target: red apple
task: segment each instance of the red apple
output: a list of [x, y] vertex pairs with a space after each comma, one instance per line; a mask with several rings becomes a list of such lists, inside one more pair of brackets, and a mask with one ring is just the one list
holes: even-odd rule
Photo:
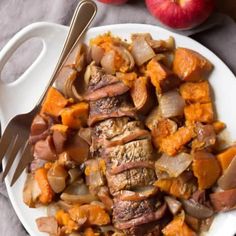
[[108, 4], [113, 4], [118, 5], [126, 3], [128, 0], [97, 0], [100, 2]]
[[194, 27], [200, 24], [207, 19], [213, 10], [215, 4], [215, 0], [146, 0], [147, 7], [152, 14], [164, 24], [172, 28], [179, 29], [189, 29]]

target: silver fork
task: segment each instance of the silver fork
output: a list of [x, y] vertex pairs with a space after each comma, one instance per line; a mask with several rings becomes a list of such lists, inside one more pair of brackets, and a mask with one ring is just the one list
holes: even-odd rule
[[56, 78], [57, 73], [63, 64], [66, 59], [68, 55], [78, 43], [80, 39], [89, 26], [96, 14], [97, 10], [96, 4], [91, 0], [82, 0], [78, 5], [75, 10], [74, 14], [71, 21], [69, 32], [65, 41], [63, 49], [58, 62], [51, 77], [47, 87], [39, 100], [36, 106], [29, 113], [23, 114], [18, 115], [11, 119], [6, 128], [2, 136], [0, 143], [0, 163], [5, 156], [6, 160], [6, 164], [2, 174], [2, 182], [6, 176], [9, 172], [17, 155], [19, 155], [19, 160], [11, 181], [10, 186], [12, 186], [19, 177], [25, 168], [32, 159], [31, 150], [31, 146], [28, 140], [29, 138], [30, 128], [32, 121], [35, 116], [39, 111], [41, 107], [42, 102], [46, 95], [48, 90], [53, 84]]

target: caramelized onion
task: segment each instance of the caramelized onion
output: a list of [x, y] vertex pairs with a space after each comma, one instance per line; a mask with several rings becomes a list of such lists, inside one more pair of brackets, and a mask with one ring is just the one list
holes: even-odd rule
[[72, 183], [79, 179], [79, 178], [82, 174], [82, 173], [78, 167], [74, 168], [72, 168], [68, 171], [69, 177], [70, 177], [69, 182]]
[[181, 202], [177, 200], [173, 197], [169, 196], [165, 196], [164, 198], [166, 203], [167, 203], [167, 205], [172, 214], [175, 215], [179, 212], [182, 206]]
[[155, 167], [158, 171], [165, 172], [171, 177], [177, 177], [182, 173], [188, 168], [192, 161], [192, 156], [189, 154], [185, 153], [181, 153], [177, 155], [172, 157], [171, 157], [165, 154], [164, 154], [156, 161], [155, 166]]
[[50, 185], [54, 192], [57, 193], [61, 192], [65, 189], [66, 185], [66, 179], [68, 175], [67, 171], [63, 168], [64, 167], [55, 163], [49, 170], [47, 174], [47, 177]]
[[58, 224], [56, 218], [52, 216], [47, 216], [49, 217], [41, 217], [36, 219], [36, 223], [39, 231], [42, 232], [47, 233], [51, 235], [60, 235], [60, 229]]
[[115, 69], [115, 53], [112, 49], [111, 51], [105, 53], [101, 60], [101, 64], [105, 71], [110, 74], [115, 74], [116, 70]]
[[164, 118], [169, 118], [183, 115], [185, 103], [183, 99], [178, 92], [174, 90], [175, 91], [170, 91], [165, 93], [161, 96], [159, 101], [161, 113]]
[[103, 57], [105, 52], [104, 53], [104, 49], [96, 45], [92, 45], [91, 50], [91, 55], [93, 62], [94, 60], [96, 64], [99, 65], [101, 61], [102, 57]]
[[231, 162], [228, 167], [220, 178], [218, 179], [218, 183], [219, 187], [225, 190], [236, 188], [236, 158], [235, 156]]
[[197, 202], [192, 199], [188, 200], [182, 200], [183, 207], [187, 214], [194, 217], [198, 219], [205, 219], [211, 217], [214, 213], [214, 211], [208, 207]]
[[135, 64], [135, 62], [133, 56], [131, 54], [125, 47], [121, 46], [113, 46], [113, 47], [118, 53], [122, 58], [124, 62], [124, 65], [128, 68], [124, 70], [126, 71], [122, 71], [125, 72], [132, 70]]
[[38, 185], [37, 180], [36, 182], [32, 174], [30, 173], [31, 174], [27, 174], [27, 177], [24, 185], [23, 194], [23, 199], [24, 203], [30, 207], [34, 207], [37, 200], [41, 193], [41, 191]]
[[151, 59], [155, 56], [155, 52], [153, 50], [147, 42], [143, 37], [138, 38], [134, 39], [132, 43], [132, 47], [131, 52], [137, 65], [139, 66], [143, 65], [143, 64]]
[[99, 199], [95, 196], [91, 194], [77, 195], [70, 194], [64, 193], [62, 193], [60, 197], [62, 200], [70, 203], [77, 204], [87, 204], [97, 200]]

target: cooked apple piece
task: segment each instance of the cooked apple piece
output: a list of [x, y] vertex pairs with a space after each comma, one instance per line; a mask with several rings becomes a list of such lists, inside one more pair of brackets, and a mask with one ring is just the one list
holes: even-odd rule
[[135, 80], [130, 92], [131, 92], [131, 96], [134, 104], [136, 108], [140, 113], [145, 114], [148, 112], [149, 112], [150, 108], [152, 107], [153, 101], [152, 97], [149, 91], [150, 91], [149, 85], [149, 81], [147, 77], [140, 77]]
[[222, 211], [228, 211], [234, 208], [235, 208], [236, 202], [236, 188], [228, 190], [221, 192], [217, 192], [210, 194], [210, 199], [212, 204], [214, 208], [217, 212]]
[[211, 102], [203, 104], [197, 103], [191, 104], [185, 107], [184, 112], [186, 120], [195, 122], [199, 121], [200, 122], [209, 123], [213, 122], [214, 116], [214, 114], [212, 104]]
[[157, 91], [157, 93], [161, 94], [177, 87], [180, 85], [180, 79], [170, 70], [165, 66], [159, 62], [155, 59], [152, 59], [147, 65], [147, 70], [146, 72], [148, 76], [150, 76], [152, 84], [154, 85]]
[[198, 81], [206, 79], [209, 75], [213, 68], [213, 65], [204, 57], [198, 53], [190, 49], [184, 48], [177, 48], [175, 52], [175, 54], [173, 64], [173, 70], [179, 77], [180, 78], [185, 81]]
[[160, 150], [167, 154], [167, 155], [172, 156], [176, 155], [184, 146], [186, 144], [191, 140], [194, 136], [195, 135], [193, 130], [192, 127], [181, 127], [174, 133], [170, 135], [163, 139], [162, 140], [160, 144]]
[[209, 84], [207, 81], [203, 81], [198, 83], [188, 82], [185, 83], [180, 86], [180, 93], [184, 100], [185, 100], [188, 102], [195, 102], [206, 103], [211, 101], [210, 95], [210, 91]]

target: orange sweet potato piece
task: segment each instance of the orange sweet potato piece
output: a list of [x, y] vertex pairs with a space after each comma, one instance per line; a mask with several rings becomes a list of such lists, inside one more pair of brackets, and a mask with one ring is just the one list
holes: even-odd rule
[[177, 130], [177, 124], [173, 121], [169, 119], [162, 119], [157, 123], [156, 127], [155, 127], [151, 130], [152, 140], [153, 143], [156, 148], [159, 148], [160, 144], [162, 140], [162, 139], [167, 137], [173, 133]]
[[62, 133], [67, 133], [68, 129], [68, 126], [60, 124], [55, 124], [51, 126], [50, 129], [50, 130], [54, 131], [58, 131]]
[[80, 225], [70, 217], [69, 213], [68, 213], [63, 210], [59, 210], [58, 212], [57, 210], [55, 217], [57, 221], [60, 226], [64, 226], [65, 228], [65, 233], [69, 234], [76, 230], [78, 230]]
[[173, 156], [177, 154], [183, 147], [186, 144], [194, 137], [194, 132], [192, 128], [188, 127], [181, 127], [174, 133], [170, 135], [163, 139], [162, 140], [160, 144], [160, 150], [170, 156]]
[[78, 222], [81, 218], [86, 218], [86, 224], [91, 225], [99, 225], [99, 226], [108, 224], [109, 222], [110, 224], [110, 218], [108, 214], [101, 206], [97, 205], [94, 205], [86, 204], [81, 206], [77, 205], [69, 209], [69, 213], [72, 219]]
[[46, 114], [57, 117], [58, 116], [59, 116], [62, 109], [68, 104], [68, 100], [58, 91], [55, 88], [51, 87], [48, 92], [44, 101], [43, 102], [41, 110], [40, 114], [41, 113]]
[[236, 155], [236, 146], [231, 146], [233, 147], [230, 147], [225, 150], [216, 156], [221, 166], [223, 171], [225, 171], [228, 167], [231, 162]]
[[226, 128], [226, 124], [220, 121], [216, 121], [212, 124], [214, 129], [214, 130], [216, 134], [218, 134]]
[[197, 103], [191, 104], [187, 106], [184, 108], [184, 112], [186, 120], [190, 121], [197, 122], [197, 121], [205, 123], [209, 123], [213, 122], [214, 116], [214, 114], [212, 104], [211, 102], [203, 104]]
[[162, 229], [162, 234], [163, 232], [164, 236], [197, 236], [197, 234], [189, 228], [187, 224], [184, 222], [185, 218], [183, 214], [179, 214], [181, 215], [176, 216], [169, 224]]
[[61, 111], [61, 114], [62, 124], [71, 128], [78, 129], [81, 127], [86, 125], [88, 117], [88, 110], [89, 108], [88, 103], [83, 102], [79, 102], [81, 103], [78, 103], [69, 107], [65, 108]]
[[176, 178], [161, 179], [157, 180], [154, 184], [156, 186], [162, 191], [179, 198], [189, 199], [189, 198], [193, 192], [196, 188], [192, 183], [187, 181], [181, 176], [180, 176]]
[[211, 101], [210, 95], [210, 91], [209, 84], [207, 81], [203, 81], [198, 83], [188, 82], [185, 83], [180, 86], [180, 93], [181, 95], [186, 101], [191, 102], [195, 102], [206, 103]]
[[52, 201], [54, 194], [54, 193], [48, 181], [47, 176], [47, 170], [44, 168], [40, 168], [36, 170], [35, 173], [34, 177], [38, 184], [41, 191], [41, 193], [39, 199], [41, 203], [46, 204], [50, 203]]
[[178, 75], [178, 77], [185, 81], [199, 81], [207, 78], [212, 70], [213, 69], [213, 65], [204, 57], [198, 53], [192, 50], [185, 48], [177, 48], [175, 52], [175, 54], [173, 64], [173, 69], [174, 73]]
[[130, 91], [133, 102], [137, 110], [143, 114], [146, 114], [150, 109], [152, 107], [153, 101], [152, 97], [150, 93], [149, 81], [147, 77], [140, 77], [135, 80], [133, 85]]
[[180, 81], [178, 77], [170, 70], [162, 64], [156, 60], [154, 59], [152, 59], [147, 65], [147, 69], [146, 74], [151, 77], [151, 82], [155, 87], [158, 93], [161, 94], [177, 87], [180, 85]]
[[95, 234], [92, 228], [86, 228], [84, 231], [84, 236], [95, 236], [98, 234]]
[[217, 180], [220, 176], [221, 172], [221, 168], [219, 163], [215, 156], [210, 153], [203, 151], [199, 151], [194, 153], [194, 158], [192, 166], [194, 175], [198, 180], [198, 186], [200, 190], [203, 190], [211, 187]]

